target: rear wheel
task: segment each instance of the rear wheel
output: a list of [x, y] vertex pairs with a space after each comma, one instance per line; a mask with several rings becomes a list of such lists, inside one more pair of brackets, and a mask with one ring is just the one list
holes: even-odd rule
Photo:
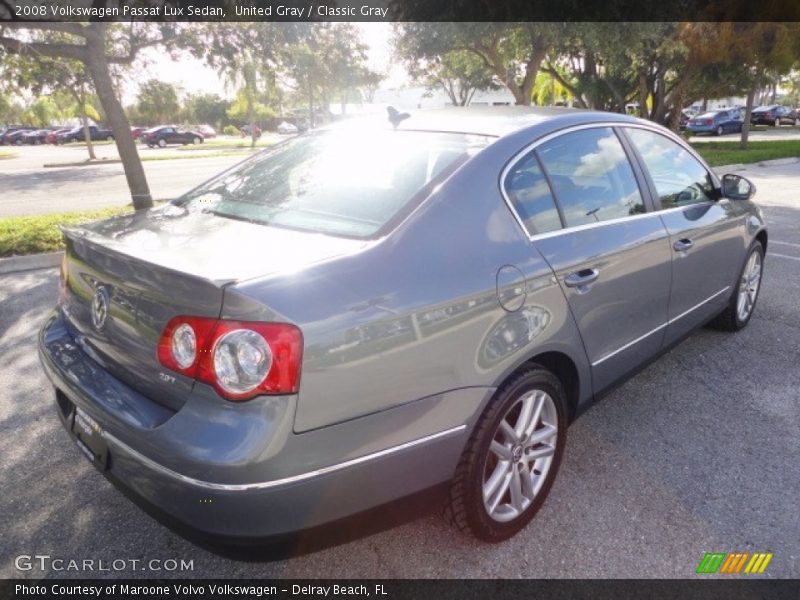
[[166, 146], [167, 144], [165, 139], [162, 138], [157, 141], [158, 146], [162, 148]]
[[764, 250], [762, 244], [756, 240], [750, 248], [741, 271], [737, 284], [726, 308], [710, 323], [714, 327], [728, 331], [737, 331], [743, 329], [747, 324], [752, 316], [758, 297], [763, 270], [764, 258]]
[[199, 144], [203, 141], [198, 137], [194, 137], [191, 142], [195, 145]]
[[781, 122], [779, 118], [776, 118], [774, 122], [774, 126], [777, 127], [779, 127], [781, 124]]
[[499, 542], [510, 538], [526, 526], [539, 510], [551, 488], [561, 461], [566, 439], [567, 416], [566, 399], [561, 382], [554, 374], [538, 365], [530, 365], [507, 381], [498, 391], [480, 418], [459, 462], [444, 511], [445, 518], [460, 530], [488, 542]]

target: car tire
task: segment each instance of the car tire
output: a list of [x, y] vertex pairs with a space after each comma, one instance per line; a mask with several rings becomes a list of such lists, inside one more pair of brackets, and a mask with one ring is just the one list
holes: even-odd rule
[[166, 139], [160, 138], [157, 143], [159, 147], [164, 148], [167, 144], [165, 140]]
[[719, 136], [723, 135], [724, 131], [724, 129], [722, 125], [717, 126], [717, 127], [715, 132], [717, 136]]
[[779, 118], [776, 118], [774, 121], [773, 125], [776, 127], [779, 127], [781, 124], [781, 122]]
[[110, 136], [105, 136], [104, 141], [106, 141], [107, 142], [112, 140], [113, 138], [113, 137], [109, 135]]
[[794, 121], [795, 128], [796, 127], [800, 127], [800, 118], [796, 118]]
[[[567, 415], [566, 397], [560, 379], [539, 364], [530, 364], [514, 375], [499, 388], [479, 419], [466, 445], [455, 472], [443, 513], [445, 520], [461, 531], [486, 542], [497, 543], [512, 537], [527, 525], [542, 506], [551, 488], [561, 462], [566, 441]], [[498, 449], [507, 457], [502, 458]]]
[[[714, 328], [732, 332], [739, 331], [747, 325], [753, 314], [761, 287], [765, 254], [763, 246], [760, 241], [754, 241], [747, 254], [727, 306], [710, 324]], [[757, 266], [757, 275], [753, 271], [753, 265]]]
[[192, 144], [196, 145], [201, 143], [203, 141], [198, 137], [194, 137], [192, 140]]

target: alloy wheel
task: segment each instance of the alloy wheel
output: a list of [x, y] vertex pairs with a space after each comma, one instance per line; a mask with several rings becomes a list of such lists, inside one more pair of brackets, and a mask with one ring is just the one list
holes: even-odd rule
[[482, 491], [485, 510], [492, 519], [499, 522], [508, 522], [520, 516], [530, 505], [536, 497], [545, 481], [553, 461], [558, 435], [558, 416], [555, 404], [550, 395], [538, 388], [522, 394], [503, 416], [495, 431], [484, 466]]
[[740, 282], [737, 303], [737, 316], [740, 321], [746, 321], [752, 311], [755, 304], [760, 284], [762, 269], [762, 260], [760, 252], [752, 252], [744, 269]]

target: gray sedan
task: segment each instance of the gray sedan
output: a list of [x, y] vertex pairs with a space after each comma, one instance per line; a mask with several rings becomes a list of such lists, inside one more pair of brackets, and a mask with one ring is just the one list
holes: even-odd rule
[[733, 332], [747, 325], [757, 300], [768, 236], [749, 181], [734, 175], [718, 176], [680, 139], [657, 125], [622, 115], [554, 109], [492, 108], [393, 114], [389, 122], [361, 121], [292, 138], [222, 173], [166, 206], [67, 230], [58, 306], [40, 332], [41, 361], [54, 386], [58, 413], [78, 448], [113, 482], [173, 519], [209, 534], [238, 538], [266, 538], [327, 523], [442, 484], [450, 485], [444, 514], [457, 528], [490, 542], [505, 540], [525, 526], [544, 503], [563, 456], [568, 424], [612, 387], [707, 322]]

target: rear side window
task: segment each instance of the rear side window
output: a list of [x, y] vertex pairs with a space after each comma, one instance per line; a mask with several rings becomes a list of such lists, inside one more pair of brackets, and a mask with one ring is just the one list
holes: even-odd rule
[[628, 128], [626, 132], [641, 156], [649, 172], [661, 202], [662, 209], [681, 207], [711, 200], [714, 198], [714, 185], [710, 175], [703, 165], [685, 149], [675, 142], [657, 133], [642, 129]]
[[643, 200], [631, 166], [619, 139], [611, 128], [592, 128], [562, 135], [539, 146], [537, 152], [550, 181], [556, 198], [561, 208], [568, 227], [610, 220], [645, 212]]
[[510, 169], [503, 182], [504, 188], [509, 199], [523, 223], [525, 228], [529, 235], [534, 235], [559, 229], [563, 226], [549, 186], [536, 157], [532, 152]]

